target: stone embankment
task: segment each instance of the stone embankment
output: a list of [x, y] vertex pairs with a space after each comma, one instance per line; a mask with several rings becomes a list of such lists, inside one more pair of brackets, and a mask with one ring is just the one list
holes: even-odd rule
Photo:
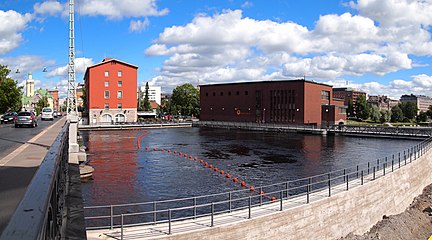
[[426, 187], [425, 187], [422, 194], [415, 198], [411, 205], [403, 212], [399, 214], [390, 216], [383, 216], [383, 219], [371, 228], [368, 232], [363, 235], [358, 235], [350, 234], [344, 238], [339, 239], [342, 240], [376, 240], [380, 239], [383, 240], [389, 239], [393, 240], [397, 239], [406, 240], [422, 239], [423, 240], [432, 238], [432, 184]]

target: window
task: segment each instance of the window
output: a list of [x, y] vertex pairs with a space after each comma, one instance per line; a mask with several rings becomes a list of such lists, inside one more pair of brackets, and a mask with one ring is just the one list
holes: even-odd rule
[[117, 93], [117, 97], [118, 99], [122, 99], [122, 91], [118, 91]]
[[118, 77], [122, 77], [122, 71], [118, 71]]
[[120, 110], [122, 107], [122, 103], [118, 103], [118, 106], [117, 106]]
[[217, 93], [213, 92], [213, 96], [217, 95], [215, 94]]
[[117, 114], [115, 117], [115, 121], [118, 122], [125, 122], [125, 115], [121, 114]]
[[330, 91], [328, 91], [322, 90], [321, 93], [321, 99], [324, 100], [329, 100], [330, 98]]
[[206, 92], [206, 96], [208, 97], [208, 92]]
[[245, 91], [245, 95], [248, 95], [248, 91]]
[[220, 92], [220, 96], [223, 96], [223, 92]]
[[105, 81], [105, 87], [108, 87], [109, 86], [109, 82], [107, 81]]
[[229, 91], [228, 94], [228, 96], [231, 96], [231, 91]]
[[105, 73], [105, 77], [108, 77], [109, 75], [109, 71], [105, 71], [104, 75]]
[[105, 99], [109, 99], [109, 94], [110, 96], [109, 91], [105, 91], [104, 93], [104, 97]]
[[122, 87], [122, 81], [118, 81], [118, 87]]
[[109, 104], [107, 103], [104, 104], [104, 109], [108, 110], [109, 108]]
[[112, 122], [112, 116], [108, 114], [104, 114], [103, 116], [102, 114], [101, 122]]
[[236, 95], [239, 95], [240, 94], [239, 91], [236, 91]]

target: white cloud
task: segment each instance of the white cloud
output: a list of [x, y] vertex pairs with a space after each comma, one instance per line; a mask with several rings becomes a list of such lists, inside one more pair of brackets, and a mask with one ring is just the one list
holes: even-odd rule
[[34, 6], [34, 13], [37, 14], [42, 15], [46, 15], [53, 16], [63, 12], [68, 11], [67, 4], [61, 4], [60, 2], [52, 0], [48, 1], [40, 3], [36, 3]]
[[125, 17], [135, 17], [158, 16], [162, 16], [168, 14], [169, 10], [167, 9], [158, 10], [156, 3], [156, 0], [124, 0], [120, 1], [116, 0], [88, 0], [84, 1], [80, 7], [80, 14], [94, 16], [98, 15], [105, 16], [111, 19], [121, 19]]
[[31, 14], [21, 14], [17, 12], [11, 10], [5, 11], [0, 10], [0, 54], [4, 54], [18, 47], [23, 40], [22, 36], [20, 32], [26, 29], [28, 23], [31, 19]]
[[[21, 55], [23, 56], [16, 57], [0, 58], [0, 65], [6, 65], [11, 71], [9, 75], [16, 80], [25, 79], [28, 73], [35, 72], [41, 72], [44, 66], [54, 64], [54, 61], [44, 59], [43, 57], [30, 55]], [[19, 71], [17, 74], [17, 69]]]
[[[78, 73], [84, 73], [87, 68], [88, 67], [95, 64], [91, 58], [76, 58], [75, 61], [75, 72]], [[51, 71], [50, 66], [44, 66], [46, 67], [48, 72], [46, 75], [47, 78], [49, 78], [57, 76], [63, 76], [63, 77], [68, 75], [68, 64], [58, 67], [53, 68]]]
[[240, 6], [243, 8], [249, 8], [253, 7], [254, 4], [250, 1], [246, 1]]
[[145, 20], [131, 20], [130, 23], [129, 28], [129, 32], [141, 32], [146, 29], [149, 25], [149, 21], [148, 18], [143, 19]]

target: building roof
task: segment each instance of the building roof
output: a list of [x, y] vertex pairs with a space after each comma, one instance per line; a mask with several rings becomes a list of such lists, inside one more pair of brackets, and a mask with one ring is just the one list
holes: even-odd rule
[[154, 101], [150, 101], [150, 105], [152, 109], [157, 109], [159, 105]]
[[315, 82], [310, 80], [300, 79], [294, 79], [292, 80], [281, 80], [265, 81], [261, 81], [243, 82], [225, 83], [212, 84], [200, 85], [198, 86], [202, 87], [209, 86], [214, 86], [233, 85], [252, 84], [261, 84], [265, 83], [268, 84], [272, 84], [288, 82], [300, 82], [309, 83], [326, 86], [331, 87], [333, 86], [327, 84]]
[[102, 60], [102, 62], [95, 64], [91, 66], [87, 67], [85, 72], [84, 77], [84, 79], [87, 73], [88, 69], [101, 65], [102, 65], [109, 62], [113, 62], [113, 61], [117, 62], [130, 66], [134, 68], [138, 68], [138, 66], [116, 59], [112, 58], [106, 58]]

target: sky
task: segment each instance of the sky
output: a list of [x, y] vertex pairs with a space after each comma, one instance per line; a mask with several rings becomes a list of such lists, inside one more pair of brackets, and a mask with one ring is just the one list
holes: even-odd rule
[[[431, 37], [432, 13], [432, 0], [278, 0], [75, 0], [75, 39], [77, 83], [82, 83], [85, 68], [100, 62], [106, 57], [115, 58], [138, 66], [138, 85], [146, 85], [161, 86], [164, 93], [171, 93], [176, 86], [186, 83], [197, 85], [235, 82], [288, 80], [301, 78], [338, 87], [350, 87], [364, 91], [371, 95], [385, 95], [398, 100], [402, 94], [411, 94], [432, 96], [432, 42]], [[67, 91], [67, 69], [69, 46], [69, 1], [50, 0], [44, 1], [22, 0], [1, 0], [0, 5], [0, 65], [7, 65], [11, 71], [10, 76], [23, 85], [28, 73], [32, 72], [36, 88], [52, 89], [58, 87], [61, 96], [65, 96]]]

